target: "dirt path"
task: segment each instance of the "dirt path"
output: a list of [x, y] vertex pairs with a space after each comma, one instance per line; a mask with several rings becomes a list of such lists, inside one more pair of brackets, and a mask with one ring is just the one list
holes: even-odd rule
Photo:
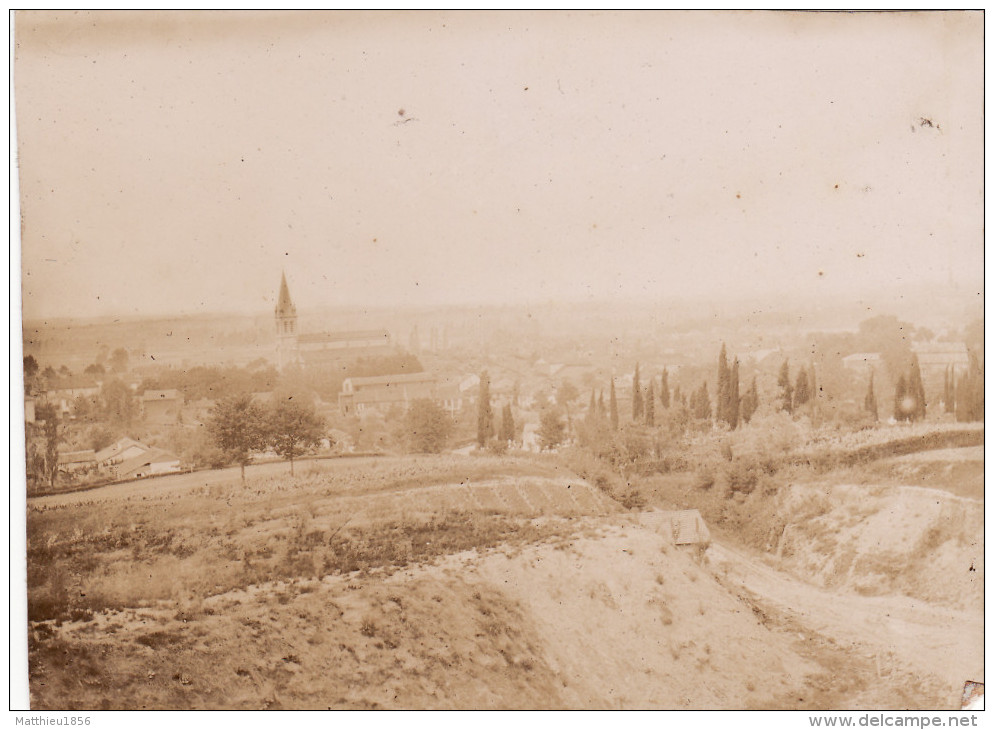
[[[220, 469], [177, 474], [128, 482], [118, 483], [92, 489], [61, 494], [27, 498], [28, 505], [48, 506], [52, 507], [90, 503], [112, 499], [121, 499], [144, 494], [160, 494], [181, 492], [196, 488], [240, 481], [240, 467], [229, 467]], [[285, 474], [289, 476], [290, 462], [271, 462], [246, 466], [246, 478], [255, 478]], [[296, 474], [303, 474], [309, 469], [317, 468], [322, 469], [332, 465], [345, 463], [343, 459], [335, 458], [313, 459], [295, 462]], [[363, 466], [380, 457], [361, 457], [347, 460], [348, 466]]]
[[838, 645], [872, 658], [876, 662], [878, 678], [884, 679], [894, 673], [915, 675], [942, 684], [951, 699], [957, 697], [966, 680], [983, 681], [983, 615], [920, 602], [904, 596], [865, 596], [828, 591], [798, 580], [727, 544], [713, 543], [708, 553], [711, 568], [723, 583], [743, 588], [760, 605], [787, 616], [806, 629]]

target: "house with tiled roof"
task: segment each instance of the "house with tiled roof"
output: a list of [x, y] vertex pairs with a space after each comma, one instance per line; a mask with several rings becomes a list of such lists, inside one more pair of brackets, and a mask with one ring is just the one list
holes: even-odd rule
[[361, 414], [371, 409], [386, 412], [396, 405], [405, 408], [413, 401], [421, 399], [437, 400], [438, 386], [435, 376], [429, 373], [413, 373], [381, 376], [347, 378], [343, 383], [342, 390], [339, 395], [339, 405], [343, 414]]

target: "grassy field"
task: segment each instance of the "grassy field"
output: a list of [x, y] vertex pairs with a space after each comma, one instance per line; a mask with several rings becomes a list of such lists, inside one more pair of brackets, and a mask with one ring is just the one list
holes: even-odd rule
[[511, 539], [535, 538], [539, 531], [529, 520], [542, 515], [571, 516], [609, 513], [619, 506], [585, 483], [564, 478], [555, 466], [513, 459], [423, 457], [414, 459], [386, 459], [355, 467], [345, 461], [336, 469], [250, 480], [243, 486], [238, 481], [191, 490], [181, 494], [157, 493], [154, 487], [122, 499], [61, 507], [29, 505], [27, 526], [29, 620], [84, 618], [98, 610], [195, 602], [206, 597], [266, 581], [308, 578], [387, 565], [400, 566], [471, 547], [484, 548]]

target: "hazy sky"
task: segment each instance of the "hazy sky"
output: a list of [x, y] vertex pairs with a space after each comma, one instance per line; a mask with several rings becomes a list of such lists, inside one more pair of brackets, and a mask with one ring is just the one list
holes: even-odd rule
[[403, 303], [417, 304], [801, 292], [837, 294], [843, 290], [924, 279], [975, 284], [983, 277], [983, 18], [981, 13], [856, 14], [716, 13], [149, 13], [19, 12], [15, 18], [15, 99], [19, 140], [24, 316], [119, 315], [220, 310], [262, 312], [272, 307], [283, 268], [298, 306]]

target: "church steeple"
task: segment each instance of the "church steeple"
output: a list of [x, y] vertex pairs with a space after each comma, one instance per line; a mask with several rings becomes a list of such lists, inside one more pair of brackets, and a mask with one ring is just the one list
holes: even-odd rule
[[276, 307], [276, 315], [277, 319], [289, 317], [296, 318], [296, 309], [291, 299], [284, 271], [282, 275], [279, 295]]
[[280, 290], [275, 311], [275, 318], [278, 338], [277, 349], [278, 364], [280, 371], [287, 365], [297, 361], [297, 315], [295, 305], [292, 303], [284, 271], [281, 280]]

